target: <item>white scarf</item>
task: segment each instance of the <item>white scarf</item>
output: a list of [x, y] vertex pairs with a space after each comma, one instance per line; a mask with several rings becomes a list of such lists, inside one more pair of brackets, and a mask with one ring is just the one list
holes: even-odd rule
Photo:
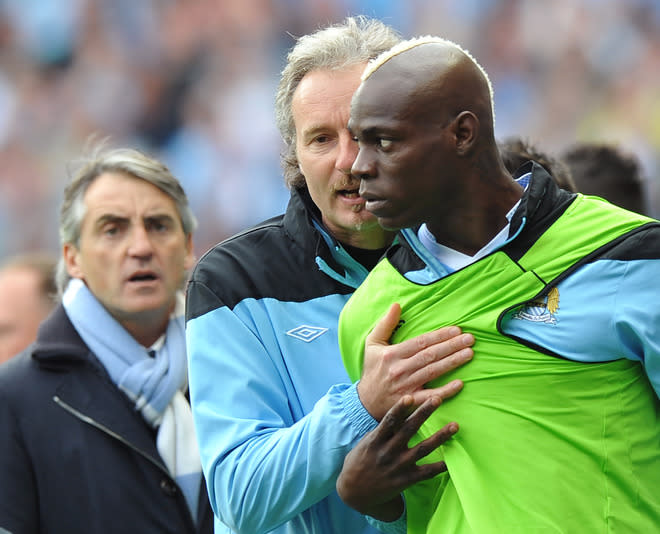
[[152, 358], [147, 349], [141, 345], [115, 320], [80, 279], [71, 279], [63, 295], [62, 303], [70, 320], [83, 340], [104, 366], [117, 386], [134, 401], [137, 409], [150, 426], [158, 429], [156, 442], [157, 448], [167, 468], [182, 490], [188, 502], [193, 518], [197, 519], [197, 507], [201, 478], [201, 466], [190, 406], [184, 395], [187, 385], [187, 362], [185, 348], [185, 322], [183, 314], [183, 297], [179, 294], [179, 305], [171, 317], [163, 342]]

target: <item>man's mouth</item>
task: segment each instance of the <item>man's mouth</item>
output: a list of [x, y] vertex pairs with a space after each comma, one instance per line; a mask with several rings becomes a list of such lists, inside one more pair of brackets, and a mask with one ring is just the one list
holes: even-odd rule
[[152, 272], [139, 272], [141, 273], [136, 273], [127, 279], [131, 282], [137, 282], [152, 281], [157, 280], [158, 277]]
[[370, 197], [372, 198], [365, 199], [365, 207], [368, 211], [372, 213], [377, 214], [380, 208], [382, 209], [386, 205], [386, 201], [376, 198]]
[[357, 200], [362, 201], [362, 199], [359, 193], [359, 188], [351, 188], [341, 189], [337, 190], [337, 195], [345, 199], [355, 201]]

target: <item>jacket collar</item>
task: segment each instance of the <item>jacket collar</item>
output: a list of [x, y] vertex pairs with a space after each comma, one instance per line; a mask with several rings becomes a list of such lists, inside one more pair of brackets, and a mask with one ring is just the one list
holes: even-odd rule
[[[515, 179], [531, 171], [530, 181], [511, 220], [508, 241], [500, 248], [514, 259], [519, 259], [533, 244], [540, 236], [565, 210], [575, 198], [576, 194], [560, 189], [545, 169], [537, 163], [529, 161], [516, 172]], [[429, 282], [447, 274], [446, 270], [436, 266], [437, 262], [431, 259], [417, 237], [417, 229], [405, 229], [400, 232], [399, 246], [395, 245], [388, 251], [387, 256], [392, 264], [402, 273], [420, 273], [410, 278], [423, 282]]]
[[320, 211], [311, 199], [307, 188], [298, 188], [291, 191], [291, 197], [284, 218], [284, 227], [289, 237], [301, 247], [305, 254], [313, 254], [319, 269], [327, 275], [339, 282], [349, 286], [355, 288], [362, 282], [369, 271], [352, 257], [345, 249], [340, 242], [333, 237], [322, 222]]
[[576, 197], [576, 194], [560, 189], [547, 171], [537, 163], [530, 161], [521, 167], [517, 172], [515, 178], [531, 171], [530, 183], [522, 197], [518, 208], [512, 218], [508, 242], [502, 247], [512, 259], [516, 260], [520, 258], [555, 221], [560, 217]]
[[91, 356], [90, 351], [77, 332], [68, 317], [61, 303], [55, 307], [53, 312], [43, 321], [38, 330], [36, 341], [31, 350], [32, 357], [42, 366], [48, 367], [81, 363], [92, 361], [100, 366]]
[[320, 212], [312, 200], [306, 188], [296, 188], [291, 191], [289, 202], [284, 217], [283, 224], [286, 232], [291, 240], [295, 241], [298, 245], [306, 250], [311, 248], [313, 252], [316, 248], [316, 243], [320, 237], [318, 230], [314, 227], [314, 222], [321, 225], [321, 216]]

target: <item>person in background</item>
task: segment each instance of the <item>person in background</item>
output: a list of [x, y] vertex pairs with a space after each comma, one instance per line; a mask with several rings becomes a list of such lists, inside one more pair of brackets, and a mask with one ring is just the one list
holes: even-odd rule
[[405, 490], [408, 533], [496, 534], [518, 532], [601, 532], [622, 533], [655, 532], [660, 524], [660, 453], [660, 308], [648, 301], [660, 285], [660, 222], [596, 198], [560, 189], [544, 168], [532, 161], [512, 175], [504, 167], [494, 136], [493, 90], [487, 74], [469, 53], [456, 44], [440, 38], [424, 37], [400, 43], [368, 65], [352, 101], [349, 128], [360, 147], [351, 171], [360, 181], [359, 194], [384, 228], [400, 231], [396, 242], [351, 297], [339, 317], [339, 345], [350, 376], [356, 381], [367, 368], [363, 360], [365, 340], [395, 294], [402, 313], [391, 343], [399, 343], [431, 329], [454, 324], [474, 334], [477, 357], [446, 377], [464, 380], [464, 390], [430, 414], [413, 437], [413, 443], [426, 438], [449, 420], [459, 421], [462, 429], [437, 449], [427, 449], [426, 462], [445, 461], [449, 472], [410, 486], [395, 477], [419, 460], [409, 454], [407, 441], [396, 435], [398, 449], [377, 447], [393, 440], [375, 440], [350, 452], [337, 483], [339, 494], [353, 507], [377, 517], [401, 500], [400, 490]]
[[55, 257], [45, 252], [34, 252], [15, 256], [8, 259], [0, 266], [0, 363], [9, 359], [27, 347], [36, 337], [38, 325], [46, 318], [56, 303], [55, 269], [57, 261]]
[[614, 144], [590, 142], [580, 142], [572, 145], [561, 154], [561, 158], [569, 169], [579, 191], [588, 195], [596, 195], [628, 210], [643, 214], [648, 214], [649, 209], [640, 161], [634, 154], [626, 151]]
[[0, 527], [16, 534], [97, 534], [115, 532], [142, 534], [212, 533], [212, 514], [205, 491], [187, 393], [183, 285], [194, 260], [192, 235], [196, 224], [185, 194], [177, 179], [159, 162], [135, 150], [98, 148], [81, 166], [66, 187], [60, 213], [61, 255], [56, 276], [61, 301], [40, 327], [35, 343], [0, 367]]
[[[472, 358], [472, 336], [452, 327], [434, 331], [404, 344], [388, 346], [388, 339], [398, 323], [397, 307], [391, 309], [369, 339], [369, 368], [358, 385], [351, 383], [343, 367], [337, 344], [337, 322], [341, 308], [393, 240], [394, 233], [383, 230], [365, 208], [350, 170], [358, 148], [347, 129], [350, 101], [367, 61], [399, 42], [399, 35], [378, 20], [351, 16], [344, 21], [300, 38], [291, 50], [277, 90], [275, 115], [286, 145], [283, 157], [284, 176], [291, 193], [286, 213], [247, 230], [215, 246], [200, 259], [193, 272], [187, 290], [187, 334], [192, 407], [210, 499], [216, 515], [216, 532], [254, 533], [364, 534], [375, 531], [362, 516], [341, 502], [334, 487], [346, 453], [369, 432], [411, 408], [409, 397], [419, 406], [416, 418], [460, 390], [460, 380], [426, 389], [425, 383]], [[384, 520], [391, 529], [405, 528], [403, 509], [396, 509]], [[436, 446], [458, 430], [455, 424], [441, 430], [427, 446]], [[445, 470], [441, 462], [430, 469]], [[412, 479], [419, 474], [410, 469]]]
[[535, 161], [548, 171], [559, 187], [570, 192], [578, 192], [578, 189], [572, 177], [569, 169], [564, 162], [548, 153], [541, 150], [530, 141], [518, 136], [512, 136], [500, 141], [498, 145], [504, 165], [507, 170], [510, 174], [515, 175], [518, 169], [523, 165], [530, 161]]

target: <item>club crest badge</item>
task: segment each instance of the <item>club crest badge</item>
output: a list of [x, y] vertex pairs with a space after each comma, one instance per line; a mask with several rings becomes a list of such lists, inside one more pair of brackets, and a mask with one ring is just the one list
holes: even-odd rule
[[556, 324], [557, 320], [555, 316], [559, 308], [559, 290], [554, 286], [546, 296], [531, 301], [524, 306], [513, 315], [513, 319], [518, 319], [541, 323]]

